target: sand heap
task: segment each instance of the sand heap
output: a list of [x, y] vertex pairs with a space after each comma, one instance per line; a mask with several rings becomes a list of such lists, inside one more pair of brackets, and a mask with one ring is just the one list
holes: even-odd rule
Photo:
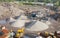
[[26, 30], [31, 31], [43, 31], [49, 28], [50, 27], [46, 24], [42, 22], [38, 21], [34, 21], [26, 27]]
[[[17, 17], [19, 18], [14, 20], [16, 21], [11, 24], [12, 27], [16, 27], [20, 28], [24, 27], [26, 22], [28, 22], [30, 21], [26, 19], [28, 19], [26, 16], [22, 15], [19, 17]], [[14, 21], [12, 18], [11, 22], [13, 20]]]

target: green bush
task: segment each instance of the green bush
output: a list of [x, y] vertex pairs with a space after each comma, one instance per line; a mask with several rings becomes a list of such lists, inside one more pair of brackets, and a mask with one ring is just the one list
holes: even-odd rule
[[19, 5], [23, 5], [23, 2], [19, 2]]
[[30, 2], [28, 3], [23, 3], [26, 5], [34, 5]]
[[0, 2], [11, 2], [16, 0], [0, 0]]
[[53, 4], [56, 6], [60, 6], [59, 2], [60, 3], [58, 0], [57, 2]]

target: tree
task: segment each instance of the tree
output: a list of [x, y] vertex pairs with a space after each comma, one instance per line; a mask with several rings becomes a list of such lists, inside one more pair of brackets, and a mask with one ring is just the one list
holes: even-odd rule
[[0, 0], [0, 2], [9, 2], [14, 1], [16, 0]]
[[4, 1], [6, 0], [0, 0], [0, 2]]
[[59, 2], [59, 7], [60, 5], [60, 0]]

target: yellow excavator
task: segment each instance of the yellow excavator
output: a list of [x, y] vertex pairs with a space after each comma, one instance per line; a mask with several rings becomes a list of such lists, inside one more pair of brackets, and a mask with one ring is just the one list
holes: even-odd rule
[[17, 38], [20, 38], [24, 36], [24, 28], [20, 29], [18, 29], [16, 35]]

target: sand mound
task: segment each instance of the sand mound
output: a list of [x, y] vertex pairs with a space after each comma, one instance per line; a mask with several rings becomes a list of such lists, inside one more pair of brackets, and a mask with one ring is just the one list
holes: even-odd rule
[[15, 27], [22, 28], [25, 24], [25, 20], [18, 20], [10, 25], [13, 27]]
[[48, 25], [42, 22], [38, 21], [34, 22], [36, 21], [32, 22], [29, 26], [28, 24], [28, 27], [26, 27], [26, 30], [31, 31], [42, 31], [48, 29], [50, 27]]

